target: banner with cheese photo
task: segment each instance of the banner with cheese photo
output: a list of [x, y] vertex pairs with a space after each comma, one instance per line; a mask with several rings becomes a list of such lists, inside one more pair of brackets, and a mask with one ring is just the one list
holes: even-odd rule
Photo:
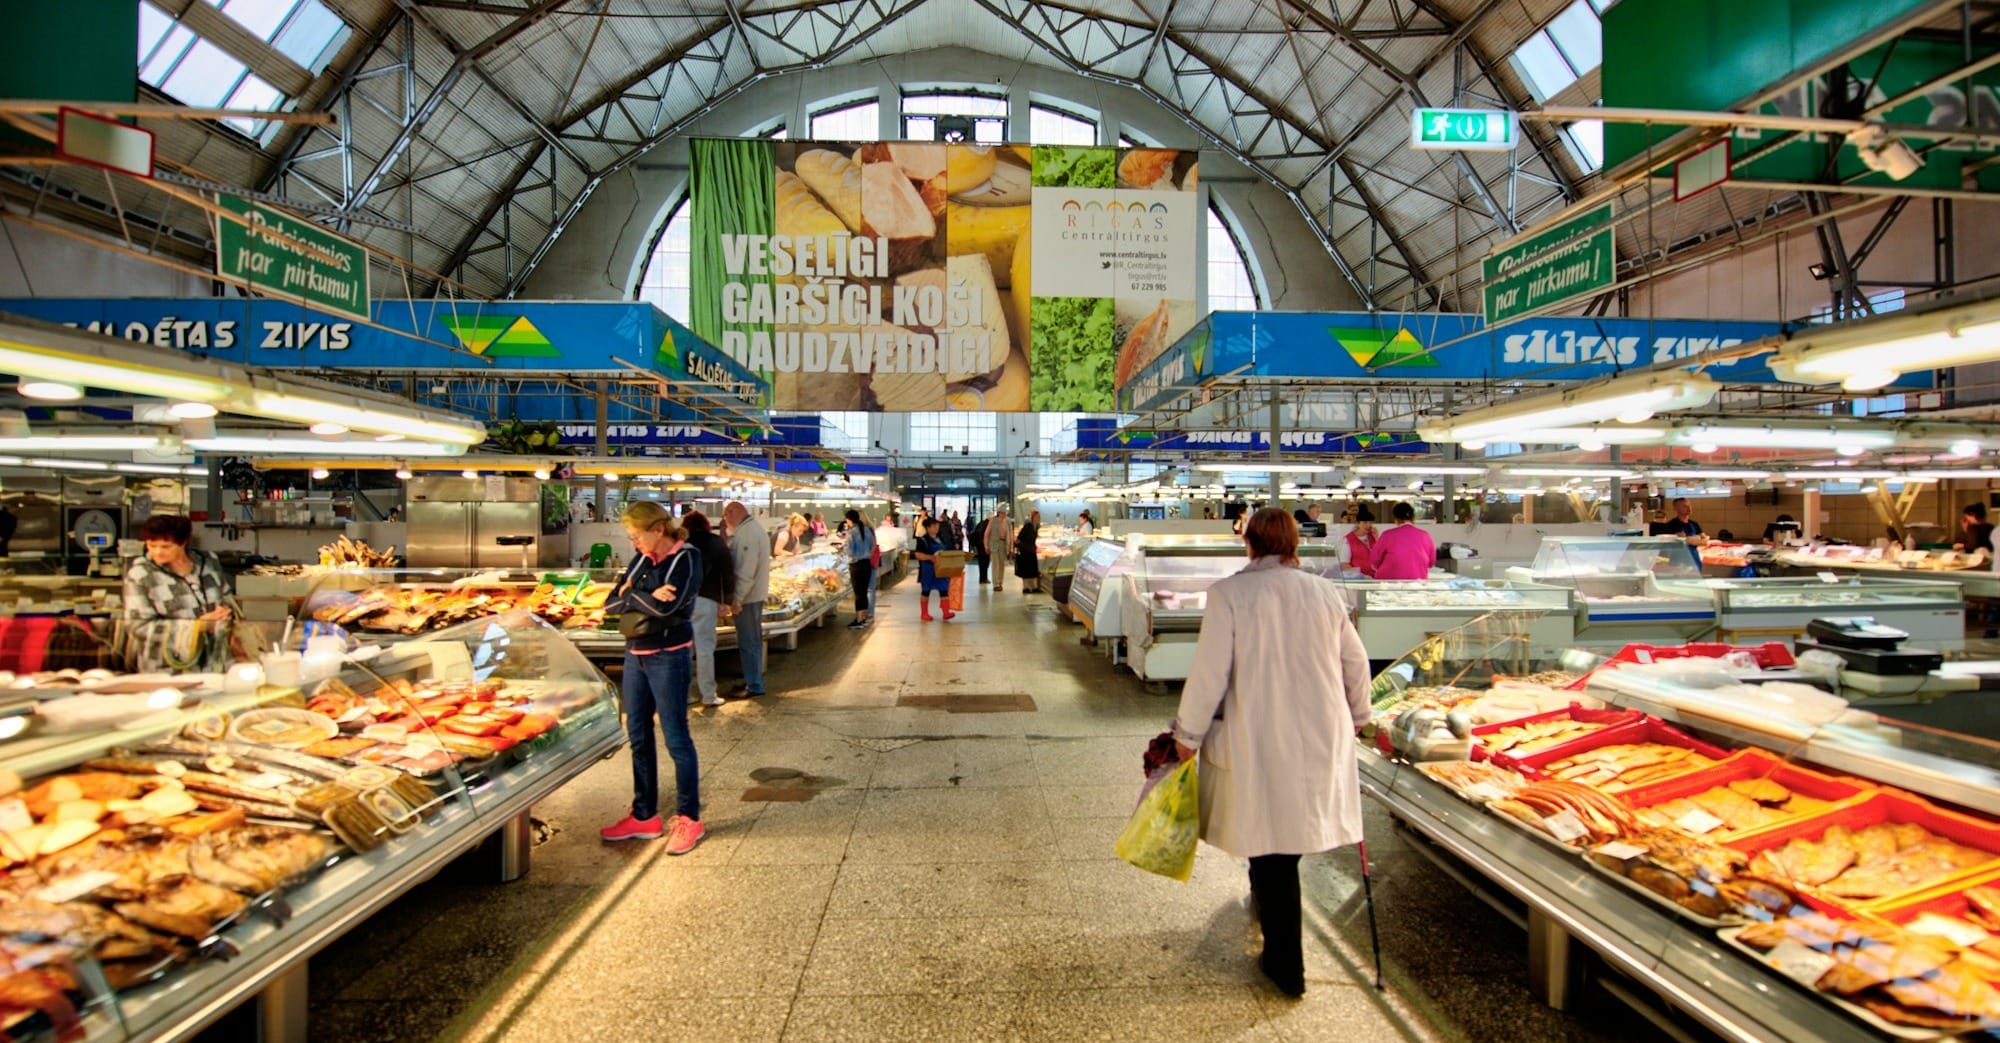
[[[1200, 225], [1195, 152], [919, 142], [844, 143], [731, 139], [691, 140], [691, 323], [694, 332], [769, 381], [771, 408], [788, 410], [947, 411], [1111, 410], [1116, 372], [1143, 365], [1194, 323]], [[1033, 262], [1042, 243], [1048, 273]]]

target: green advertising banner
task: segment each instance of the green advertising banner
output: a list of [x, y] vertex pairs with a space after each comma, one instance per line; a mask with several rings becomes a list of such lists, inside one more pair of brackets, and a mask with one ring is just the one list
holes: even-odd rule
[[696, 138], [691, 144], [691, 328], [770, 383], [772, 408], [790, 410], [945, 411], [1110, 411], [1115, 377], [1145, 365], [1195, 324], [1201, 223], [1196, 153], [1174, 150], [1041, 147], [924, 142], [845, 143]]
[[232, 196], [220, 195], [220, 206], [242, 220], [218, 219], [217, 262], [219, 275], [244, 281], [253, 288], [368, 321], [370, 300], [368, 257], [363, 247], [313, 225], [260, 205]]
[[[1838, 53], [1841, 49], [1919, 8], [1931, 5], [1928, 0], [1704, 0], [1623, 0], [1603, 11], [1602, 104], [1607, 107], [1664, 108], [1703, 111], [1726, 111]], [[1608, 123], [1604, 129], [1604, 168], [1610, 170], [1682, 128]], [[1875, 66], [1865, 59], [1854, 64], [1865, 83]], [[1889, 95], [1899, 89], [1884, 83]]]

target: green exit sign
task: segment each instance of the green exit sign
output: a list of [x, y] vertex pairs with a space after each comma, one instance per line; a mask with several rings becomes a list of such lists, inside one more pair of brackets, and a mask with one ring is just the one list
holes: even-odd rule
[[1518, 123], [1513, 113], [1508, 111], [1441, 108], [1418, 108], [1413, 111], [1411, 122], [1411, 146], [1417, 149], [1488, 151], [1505, 151], [1513, 149], [1517, 143]]

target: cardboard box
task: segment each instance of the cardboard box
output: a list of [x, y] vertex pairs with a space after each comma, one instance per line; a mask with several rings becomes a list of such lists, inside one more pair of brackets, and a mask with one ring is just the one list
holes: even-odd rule
[[970, 557], [969, 552], [950, 550], [938, 552], [935, 567], [935, 574], [940, 577], [948, 577], [961, 576]]

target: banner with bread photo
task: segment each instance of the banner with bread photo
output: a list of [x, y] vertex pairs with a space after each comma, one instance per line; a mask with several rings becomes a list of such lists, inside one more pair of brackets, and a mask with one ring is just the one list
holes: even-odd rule
[[[691, 328], [770, 383], [770, 408], [790, 410], [943, 411], [1110, 411], [1116, 370], [1144, 364], [1193, 324], [1200, 238], [1195, 152], [1087, 149], [925, 142], [840, 143], [759, 139], [694, 139], [691, 143]], [[1047, 239], [1054, 277], [1035, 269], [1035, 244]], [[1062, 274], [1081, 264], [1098, 266], [1085, 279]]]

